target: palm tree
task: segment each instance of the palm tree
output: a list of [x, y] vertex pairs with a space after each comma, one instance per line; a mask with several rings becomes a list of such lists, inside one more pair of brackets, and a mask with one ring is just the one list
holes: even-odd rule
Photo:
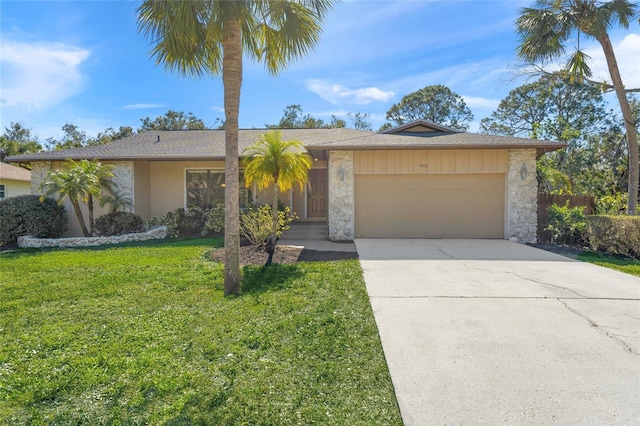
[[[602, 47], [607, 63], [612, 85], [606, 87], [615, 91], [623, 116], [629, 152], [628, 215], [635, 215], [637, 206], [640, 164], [640, 159], [636, 126], [619, 70], [614, 52], [608, 32], [610, 28], [616, 24], [627, 29], [630, 22], [638, 16], [638, 8], [636, 4], [627, 0], [615, 0], [607, 2], [598, 2], [594, 0], [537, 0], [535, 7], [522, 9], [521, 15], [516, 22], [517, 31], [521, 37], [521, 43], [517, 52], [520, 57], [530, 62], [549, 61], [564, 54], [565, 44], [576, 31], [595, 39]], [[569, 72], [575, 77], [581, 79], [591, 77], [591, 72], [587, 63], [589, 58], [579, 47], [571, 56], [567, 64]]]
[[40, 198], [41, 200], [50, 195], [58, 193], [58, 203], [62, 203], [65, 197], [69, 198], [79, 222], [84, 236], [89, 237], [90, 233], [86, 226], [80, 206], [79, 201], [88, 202], [90, 196], [98, 196], [101, 192], [100, 182], [95, 175], [86, 172], [87, 168], [86, 164], [87, 160], [76, 162], [72, 160], [67, 160], [60, 169], [53, 170], [45, 179], [41, 185], [41, 190], [44, 191]]
[[116, 189], [114, 184], [110, 191], [110, 195], [103, 195], [100, 200], [100, 206], [103, 207], [108, 204], [110, 209], [110, 214], [121, 210], [124, 211], [131, 211], [134, 205], [133, 200], [117, 189]]
[[239, 179], [238, 156], [238, 122], [243, 52], [258, 61], [264, 61], [269, 72], [277, 75], [292, 59], [305, 55], [317, 42], [322, 29], [320, 25], [335, 0], [236, 0], [232, 1], [216, 0], [164, 1], [145, 0], [137, 10], [139, 30], [152, 39], [154, 44], [151, 55], [168, 70], [175, 71], [187, 76], [222, 75], [224, 95], [225, 121], [225, 254], [224, 295], [236, 294], [240, 292], [239, 243]]
[[302, 190], [307, 179], [307, 175], [312, 165], [311, 157], [304, 152], [304, 148], [301, 142], [296, 140], [282, 141], [281, 136], [281, 131], [271, 131], [261, 136], [256, 144], [246, 149], [243, 154], [248, 155], [244, 161], [244, 174], [247, 187], [255, 182], [260, 190], [273, 186], [272, 210], [272, 230], [267, 246], [270, 255], [266, 265], [270, 265], [277, 237], [278, 223], [278, 197], [279, 191], [289, 191], [297, 182]]
[[93, 233], [95, 223], [94, 216], [94, 195], [101, 200], [104, 188], [112, 192], [115, 190], [115, 185], [112, 179], [114, 175], [111, 170], [113, 169], [114, 165], [106, 165], [102, 164], [96, 160], [92, 161], [82, 160], [77, 165], [82, 169], [78, 172], [90, 175], [92, 175], [99, 185], [100, 190], [96, 193], [89, 193], [87, 201], [89, 216], [90, 233]]

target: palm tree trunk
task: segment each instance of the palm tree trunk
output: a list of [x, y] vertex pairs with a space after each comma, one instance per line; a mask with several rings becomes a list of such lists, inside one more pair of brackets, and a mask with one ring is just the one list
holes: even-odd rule
[[620, 74], [617, 62], [609, 36], [605, 33], [597, 38], [603, 49], [614, 89], [620, 105], [624, 122], [628, 147], [629, 176], [628, 181], [628, 204], [627, 211], [629, 215], [637, 215], [638, 194], [640, 177], [640, 157], [638, 144], [637, 131], [629, 103]]
[[275, 242], [277, 236], [278, 220], [278, 200], [279, 188], [277, 182], [277, 177], [274, 183], [272, 206], [272, 237]]
[[77, 217], [82, 230], [83, 234], [85, 237], [89, 237], [90, 235], [85, 223], [84, 220], [78, 201], [70, 198], [71, 203], [74, 209], [75, 213]]
[[272, 264], [273, 258], [276, 248], [277, 238], [278, 216], [278, 192], [279, 188], [277, 184], [277, 176], [274, 183], [273, 197], [272, 204], [272, 231], [266, 243], [266, 250], [268, 254], [268, 258], [264, 266], [269, 266]]
[[239, 294], [241, 283], [239, 256], [240, 237], [239, 230], [239, 169], [238, 146], [238, 121], [241, 85], [242, 81], [242, 55], [241, 30], [239, 21], [231, 19], [226, 22], [227, 26], [223, 41], [223, 76], [225, 119], [225, 231], [224, 296]]
[[95, 223], [94, 218], [94, 207], [93, 196], [89, 194], [87, 202], [88, 208], [89, 221], [89, 225], [90, 233], [93, 234], [94, 226]]

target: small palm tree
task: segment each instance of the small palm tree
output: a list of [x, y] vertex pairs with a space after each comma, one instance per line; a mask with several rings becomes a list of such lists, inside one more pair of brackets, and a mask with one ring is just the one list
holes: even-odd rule
[[101, 183], [95, 174], [90, 172], [92, 169], [88, 160], [82, 160], [78, 162], [69, 159], [61, 168], [50, 172], [41, 185], [41, 190], [45, 192], [41, 195], [41, 200], [53, 194], [58, 194], [58, 201], [61, 205], [65, 197], [69, 198], [79, 222], [84, 236], [90, 236], [90, 233], [86, 226], [82, 212], [80, 208], [80, 202], [88, 202], [90, 197], [99, 196], [102, 190]]
[[297, 183], [302, 190], [312, 163], [311, 157], [304, 152], [304, 148], [301, 142], [296, 140], [282, 141], [281, 136], [281, 131], [270, 131], [262, 136], [256, 144], [246, 149], [243, 153], [248, 156], [244, 161], [245, 169], [244, 173], [247, 187], [255, 182], [260, 190], [273, 186], [272, 211], [272, 231], [267, 246], [270, 255], [267, 264], [270, 264], [273, 254], [277, 237], [278, 221], [278, 197], [279, 191], [288, 191]]
[[113, 166], [102, 164], [96, 160], [92, 161], [82, 160], [77, 164], [82, 168], [81, 172], [93, 176], [98, 183], [100, 190], [96, 193], [89, 193], [87, 201], [89, 216], [90, 233], [93, 233], [95, 223], [94, 216], [94, 196], [99, 199], [101, 199], [103, 194], [103, 189], [107, 189], [110, 193], [115, 190], [115, 184], [111, 179], [115, 176], [112, 172]]
[[133, 207], [133, 202], [131, 198], [124, 196], [126, 195], [114, 187], [110, 191], [110, 195], [103, 195], [100, 201], [100, 206], [103, 207], [108, 204], [110, 208], [110, 213], [121, 211], [130, 211]]
[[[621, 76], [608, 32], [616, 24], [623, 28], [628, 28], [630, 22], [638, 18], [638, 4], [627, 0], [616, 0], [605, 2], [590, 0], [537, 0], [534, 7], [522, 9], [521, 15], [516, 22], [516, 28], [522, 40], [517, 52], [520, 57], [529, 62], [546, 62], [559, 57], [565, 53], [565, 44], [572, 39], [575, 32], [594, 38], [601, 45], [607, 64], [612, 84], [603, 86], [615, 91], [622, 113], [626, 132], [629, 155], [629, 181], [628, 188], [629, 194], [628, 211], [629, 215], [635, 215], [638, 196], [640, 162], [637, 131], [632, 111]], [[588, 65], [589, 57], [579, 47], [570, 57], [567, 67], [572, 76], [579, 79], [591, 77], [591, 71]]]

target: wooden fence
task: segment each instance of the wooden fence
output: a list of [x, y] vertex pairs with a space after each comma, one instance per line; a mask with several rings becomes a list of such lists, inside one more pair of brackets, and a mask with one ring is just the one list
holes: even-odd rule
[[549, 242], [551, 238], [551, 232], [543, 230], [548, 226], [548, 216], [547, 207], [556, 204], [563, 207], [568, 201], [570, 207], [583, 206], [585, 207], [585, 215], [592, 215], [595, 211], [594, 196], [561, 195], [554, 195], [539, 193], [538, 196], [538, 215], [537, 236], [539, 242]]

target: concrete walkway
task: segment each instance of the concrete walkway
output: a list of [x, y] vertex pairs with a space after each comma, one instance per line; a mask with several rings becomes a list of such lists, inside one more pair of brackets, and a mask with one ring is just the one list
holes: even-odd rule
[[640, 424], [640, 279], [526, 246], [502, 240], [387, 240], [357, 239], [356, 244], [372, 306], [405, 425], [550, 424], [625, 425]]

